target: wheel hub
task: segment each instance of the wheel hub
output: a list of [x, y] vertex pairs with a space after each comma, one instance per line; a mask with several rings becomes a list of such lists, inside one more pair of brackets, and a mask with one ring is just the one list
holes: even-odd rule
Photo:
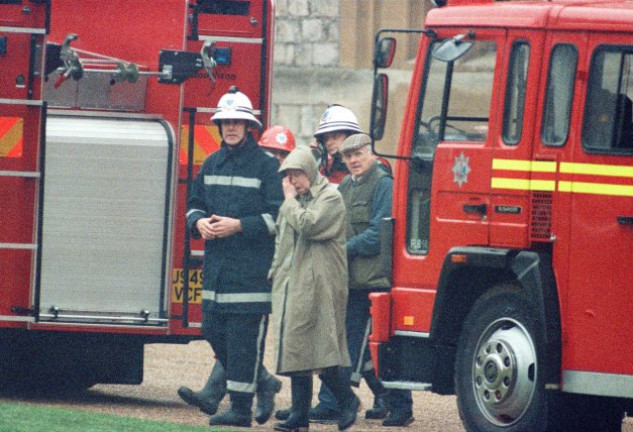
[[503, 342], [496, 340], [490, 340], [481, 350], [475, 364], [475, 372], [477, 377], [482, 376], [481, 384], [479, 388], [482, 397], [489, 403], [498, 403], [503, 401], [507, 396], [510, 390], [510, 385], [513, 384], [513, 376], [516, 369], [516, 365], [511, 351]]
[[519, 323], [507, 318], [493, 322], [482, 335], [476, 349], [473, 364], [473, 388], [478, 406], [487, 419], [498, 426], [508, 426], [516, 422], [524, 413], [528, 407], [534, 393], [536, 382], [536, 352], [530, 336], [526, 329]]

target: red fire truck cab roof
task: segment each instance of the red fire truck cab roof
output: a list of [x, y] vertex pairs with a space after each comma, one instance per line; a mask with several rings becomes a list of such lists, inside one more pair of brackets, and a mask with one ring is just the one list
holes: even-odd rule
[[533, 29], [550, 28], [555, 28], [563, 30], [602, 30], [611, 32], [624, 31], [630, 31], [633, 23], [633, 3], [626, 1], [598, 1], [594, 0], [550, 1], [511, 1], [507, 2], [485, 1], [453, 0], [448, 2], [448, 6], [431, 10], [426, 19], [426, 27], [440, 27], [461, 25], [475, 27], [505, 27]]

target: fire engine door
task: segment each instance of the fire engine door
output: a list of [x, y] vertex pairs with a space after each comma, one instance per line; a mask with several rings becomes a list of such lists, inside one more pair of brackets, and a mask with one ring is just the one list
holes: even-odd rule
[[[397, 258], [397, 268], [407, 268], [408, 271], [396, 272], [393, 294], [397, 305], [394, 314], [410, 318], [395, 323], [395, 331], [429, 332], [431, 311], [424, 309], [433, 306], [432, 293], [422, 303], [405, 287], [426, 287], [429, 294], [437, 284], [437, 276], [448, 251], [452, 246], [487, 245], [489, 240], [490, 176], [493, 132], [496, 124], [493, 107], [498, 97], [499, 72], [496, 67], [503, 56], [502, 44], [505, 36], [505, 31], [477, 30], [474, 38], [461, 41], [472, 29], [439, 30], [437, 39], [429, 41], [426, 58], [425, 74], [421, 83], [419, 105], [416, 110], [418, 114], [412, 139], [411, 160], [408, 165], [406, 218], [402, 218], [400, 203], [396, 202], [397, 210], [396, 217], [406, 221], [405, 244], [406, 251], [401, 258]], [[459, 51], [467, 44], [471, 45], [466, 53]]]
[[500, 81], [504, 96], [497, 101], [497, 107], [501, 120], [501, 130], [495, 137], [492, 163], [490, 223], [490, 243], [496, 246], [526, 247], [529, 243], [528, 223], [531, 205], [531, 177], [542, 176], [543, 164], [546, 169], [552, 166], [553, 162], [542, 164], [531, 162], [535, 126], [535, 116], [526, 114], [536, 105], [541, 64], [539, 57], [543, 51], [544, 33], [540, 32], [514, 29], [509, 31], [504, 48], [504, 78]]
[[[456, 245], [455, 240], [464, 245], [487, 245], [489, 240], [490, 190], [490, 171], [496, 111], [492, 109], [498, 97], [495, 83], [500, 82], [501, 73], [495, 65], [501, 64], [505, 31], [494, 32], [483, 30], [476, 30], [471, 49], [458, 59], [447, 61], [441, 58], [442, 47], [453, 40], [458, 40], [470, 31], [462, 28], [456, 34], [444, 35], [430, 48], [433, 52], [420, 125], [420, 135], [427, 143], [432, 135], [437, 142], [434, 164], [431, 224], [438, 223], [431, 233], [431, 251], [434, 243], [442, 249], [440, 255], [444, 256], [446, 246]], [[475, 63], [482, 67], [472, 68]]]
[[153, 325], [166, 324], [166, 258], [169, 245], [171, 169], [173, 134], [164, 122], [139, 117], [71, 116], [57, 112], [47, 117], [46, 138], [46, 157], [42, 225], [42, 252], [40, 270], [39, 296], [36, 301], [40, 321]]
[[633, 372], [633, 268], [631, 262], [633, 247], [633, 121], [632, 117], [633, 81], [633, 38], [600, 35], [590, 37], [587, 59], [589, 74], [585, 99], [581, 140], [575, 144], [573, 161], [561, 162], [558, 188], [561, 194], [569, 194], [571, 200], [568, 305], [568, 348], [564, 350], [565, 386], [567, 390], [584, 391], [586, 386], [596, 381], [586, 371], [603, 372], [602, 380], [613, 388], [627, 389], [630, 397], [633, 386], [625, 384], [620, 374], [628, 375], [626, 382], [631, 383]]

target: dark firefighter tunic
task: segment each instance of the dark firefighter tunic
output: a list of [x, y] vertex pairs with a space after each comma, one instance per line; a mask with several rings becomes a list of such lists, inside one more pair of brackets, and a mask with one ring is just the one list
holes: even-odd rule
[[205, 241], [205, 254], [203, 268], [203, 300], [211, 301], [211, 310], [226, 313], [248, 313], [267, 314], [271, 312], [271, 287], [267, 278], [274, 251], [275, 223], [283, 195], [277, 160], [259, 147], [249, 133], [247, 142], [239, 148], [234, 149], [223, 143], [220, 149], [208, 157], [193, 182], [187, 205], [187, 224], [194, 238], [201, 238], [196, 226], [197, 220], [215, 215], [237, 218], [241, 221], [242, 232], [229, 237]]

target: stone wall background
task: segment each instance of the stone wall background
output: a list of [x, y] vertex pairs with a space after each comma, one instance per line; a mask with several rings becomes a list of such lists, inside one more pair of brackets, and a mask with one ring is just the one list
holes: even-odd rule
[[[319, 118], [328, 105], [338, 103], [351, 109], [357, 116], [362, 130], [368, 130], [373, 75], [372, 62], [374, 38], [377, 31], [382, 28], [419, 28], [428, 8], [418, 0], [276, 0], [275, 46], [274, 51], [272, 124], [281, 124], [291, 128], [299, 144], [309, 144], [318, 125]], [[417, 46], [397, 47], [409, 51], [413, 57]], [[394, 142], [397, 136], [385, 138]]]

